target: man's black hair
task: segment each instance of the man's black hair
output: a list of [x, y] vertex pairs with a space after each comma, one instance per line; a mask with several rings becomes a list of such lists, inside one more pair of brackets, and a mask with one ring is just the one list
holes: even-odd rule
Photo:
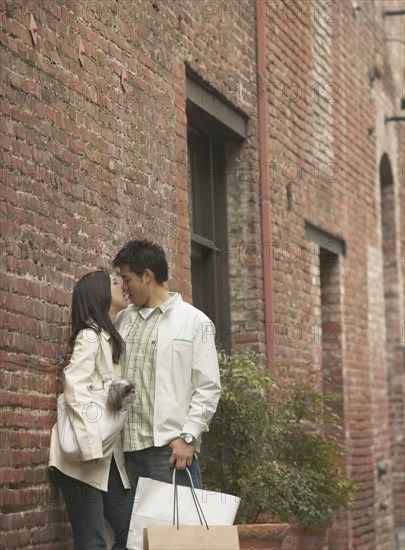
[[141, 240], [132, 240], [126, 243], [113, 260], [113, 267], [120, 267], [127, 264], [131, 270], [139, 276], [142, 276], [145, 270], [149, 269], [154, 273], [156, 282], [162, 284], [168, 280], [168, 265], [165, 253], [161, 246], [146, 239]]

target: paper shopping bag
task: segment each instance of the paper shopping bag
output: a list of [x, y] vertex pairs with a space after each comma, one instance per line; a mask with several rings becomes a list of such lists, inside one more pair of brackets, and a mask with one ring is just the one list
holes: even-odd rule
[[[143, 550], [143, 529], [151, 525], [173, 525], [173, 511], [174, 485], [146, 478], [140, 477], [138, 483], [128, 536], [127, 545], [128, 550]], [[196, 496], [205, 516], [209, 526], [228, 526], [233, 525], [240, 501], [239, 497], [202, 489], [195, 489]], [[185, 486], [177, 486], [178, 494], [179, 516], [181, 525], [200, 525], [200, 521], [190, 488]]]
[[145, 528], [144, 535], [144, 550], [240, 550], [237, 526], [210, 526], [207, 530], [206, 526], [199, 525], [195, 526], [187, 525], [182, 525], [179, 527], [171, 525], [152, 526]]

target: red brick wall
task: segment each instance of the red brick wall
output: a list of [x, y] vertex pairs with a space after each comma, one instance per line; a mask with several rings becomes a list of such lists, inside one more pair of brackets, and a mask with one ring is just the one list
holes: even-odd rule
[[[55, 419], [55, 393], [61, 389], [60, 374], [65, 350], [71, 291], [75, 278], [98, 265], [108, 266], [117, 249], [129, 238], [147, 236], [160, 242], [168, 252], [173, 287], [191, 300], [185, 100], [186, 65], [249, 117], [247, 141], [227, 147], [228, 243], [218, 243], [230, 266], [231, 330], [237, 347], [265, 352], [266, 335], [274, 336], [277, 361], [302, 371], [322, 369], [322, 339], [319, 261], [319, 247], [305, 238], [305, 220], [347, 241], [347, 256], [339, 259], [342, 377], [345, 438], [351, 450], [347, 469], [360, 488], [352, 513], [343, 514], [338, 529], [340, 548], [393, 548], [393, 506], [391, 484], [387, 359], [383, 352], [377, 359], [374, 351], [384, 345], [383, 290], [370, 268], [382, 260], [380, 231], [375, 222], [380, 212], [378, 166], [381, 155], [389, 145], [396, 181], [396, 198], [403, 197], [403, 145], [399, 123], [383, 127], [383, 111], [397, 112], [400, 86], [393, 76], [374, 83], [374, 100], [367, 70], [376, 50], [382, 51], [388, 74], [395, 73], [385, 39], [379, 1], [353, 12], [356, 2], [317, 3], [267, 2], [268, 69], [264, 81], [269, 95], [269, 166], [259, 166], [256, 76], [256, 19], [255, 2], [172, 0], [97, 1], [7, 0], [1, 3], [2, 176], [4, 181], [2, 231], [3, 342], [1, 380], [3, 391], [2, 470], [2, 548], [67, 548], [71, 537], [62, 502], [47, 473], [49, 431]], [[270, 169], [275, 315], [275, 327], [264, 327], [260, 201], [260, 170]], [[397, 249], [403, 251], [405, 217], [397, 206]], [[376, 471], [377, 455], [390, 465], [381, 484]], [[35, 48], [29, 32], [30, 12], [38, 25], [38, 40]], [[399, 287], [404, 282], [404, 261], [397, 255]], [[79, 38], [84, 43], [83, 67], [78, 62]], [[129, 75], [123, 90], [120, 79], [122, 65]], [[394, 341], [399, 357], [405, 341]], [[389, 95], [383, 109], [377, 98]]]
[[[403, 528], [405, 515], [405, 474], [404, 398], [405, 392], [404, 352], [405, 342], [404, 322], [405, 292], [405, 217], [404, 213], [405, 197], [405, 166], [404, 162], [405, 140], [404, 123], [390, 122], [384, 126], [381, 122], [377, 127], [377, 162], [389, 165], [391, 180], [383, 174], [378, 173], [378, 191], [376, 199], [377, 219], [377, 243], [381, 243], [380, 252], [381, 277], [384, 296], [384, 327], [386, 346], [383, 350], [386, 354], [387, 365], [390, 421], [391, 450], [392, 461], [383, 464], [392, 474], [396, 525]], [[405, 95], [404, 76], [404, 55], [400, 48], [395, 47], [398, 37], [404, 37], [404, 19], [400, 17], [387, 17], [383, 19], [378, 13], [381, 30], [378, 43], [378, 49], [384, 61], [389, 57], [390, 63], [384, 62], [381, 78], [377, 79], [375, 86], [377, 108], [381, 119], [383, 115], [404, 114], [400, 110], [399, 97]], [[383, 5], [387, 9], [404, 8], [403, 4], [388, 2]], [[380, 485], [385, 483], [385, 473], [377, 478]]]
[[[401, 487], [405, 475], [397, 455], [398, 482], [393, 482], [390, 469], [388, 370], [385, 355], [384, 292], [379, 280], [375, 278], [382, 266], [379, 230], [375, 220], [379, 218], [377, 169], [379, 160], [375, 155], [383, 140], [392, 150], [398, 177], [403, 157], [403, 134], [400, 127], [380, 128], [385, 116], [375, 99], [387, 94], [386, 111], [398, 112], [402, 88], [394, 79], [403, 74], [404, 60], [393, 50], [379, 49], [387, 36], [401, 36], [400, 21], [382, 23], [381, 12], [384, 8], [399, 9], [404, 6], [399, 3], [357, 4], [360, 9], [353, 12], [354, 2], [339, 2], [328, 6], [328, 12], [318, 4], [312, 4], [312, 14], [307, 20], [303, 2], [299, 20], [290, 14], [295, 23], [293, 33], [287, 11], [274, 10], [274, 21], [269, 21], [269, 35], [271, 43], [269, 74], [284, 92], [272, 101], [270, 154], [286, 171], [279, 170], [279, 177], [274, 179], [272, 193], [277, 203], [274, 208], [274, 239], [281, 238], [282, 246], [295, 241], [301, 250], [297, 261], [281, 262], [275, 265], [276, 320], [282, 328], [295, 321], [301, 330], [296, 342], [279, 333], [276, 347], [278, 361], [303, 365], [308, 361], [316, 367], [319, 360], [319, 342], [311, 332], [319, 321], [318, 289], [311, 245], [303, 239], [303, 219], [345, 239], [348, 250], [347, 257], [341, 259], [343, 268], [343, 343], [344, 423], [347, 442], [351, 451], [349, 469], [359, 488], [359, 494], [348, 521], [341, 547], [382, 548], [394, 546], [392, 487]], [[368, 65], [379, 51], [383, 52], [385, 71], [384, 83], [371, 84], [367, 76]], [[399, 254], [400, 198], [405, 183], [396, 177], [396, 260], [401, 262]], [[287, 176], [289, 163], [300, 176], [292, 185], [292, 209], [288, 212], [286, 186], [293, 178]], [[398, 357], [403, 361], [403, 340], [396, 329], [394, 339]], [[395, 300], [398, 322], [404, 319], [399, 296]], [[386, 473], [379, 477], [376, 464], [377, 459], [388, 466]], [[403, 394], [404, 385], [397, 366], [397, 391]], [[403, 509], [403, 500], [397, 495], [397, 521]], [[292, 101], [289, 92], [293, 82], [298, 101]], [[404, 287], [399, 273], [396, 279], [399, 289]], [[379, 249], [379, 255], [373, 255], [373, 247]]]
[[[2, 264], [3, 316], [3, 343], [1, 380], [3, 389], [2, 480], [5, 485], [2, 506], [2, 547], [69, 548], [70, 532], [61, 499], [50, 482], [47, 465], [50, 428], [55, 420], [55, 393], [61, 390], [60, 375], [67, 335], [70, 295], [75, 278], [98, 265], [107, 266], [119, 247], [129, 238], [147, 236], [158, 241], [168, 250], [173, 289], [182, 291], [187, 299], [191, 299], [186, 163], [185, 62], [223, 93], [228, 83], [241, 79], [251, 82], [255, 64], [255, 21], [230, 24], [225, 33], [206, 17], [204, 2], [99, 1], [45, 2], [12, 0], [1, 3], [2, 59], [1, 88], [3, 97], [1, 139], [4, 184]], [[35, 48], [29, 32], [30, 12], [34, 15], [38, 30], [38, 41]], [[128, 73], [126, 92], [121, 88], [120, 77], [122, 65]], [[83, 67], [78, 62], [78, 39], [84, 43]], [[255, 118], [255, 105], [245, 105], [249, 115]]]

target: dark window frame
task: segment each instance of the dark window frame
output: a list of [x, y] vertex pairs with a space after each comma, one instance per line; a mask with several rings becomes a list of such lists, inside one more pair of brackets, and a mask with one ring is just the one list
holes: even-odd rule
[[188, 147], [192, 186], [191, 191], [191, 202], [190, 227], [193, 303], [210, 317], [216, 326], [217, 334], [217, 341], [227, 350], [230, 346], [230, 308], [227, 249], [227, 216], [225, 163], [226, 165], [226, 142], [218, 138], [213, 127], [211, 132], [207, 131], [207, 126], [202, 127], [193, 120], [188, 123]]
[[[186, 101], [188, 154], [191, 183], [192, 181], [189, 213], [190, 225], [193, 300], [194, 305], [206, 313], [215, 324], [218, 343], [225, 349], [230, 349], [231, 345], [229, 272], [228, 262], [227, 215], [227, 185], [226, 170], [227, 142], [243, 142], [247, 137], [248, 116], [222, 96], [209, 84], [205, 82], [186, 64], [187, 75], [186, 82]], [[195, 145], [193, 135], [205, 136], [208, 148], [203, 155]], [[207, 217], [211, 219], [211, 229], [204, 227]], [[200, 159], [200, 173], [197, 172], [195, 157]], [[212, 167], [203, 173], [202, 162]], [[207, 189], [204, 185], [209, 187], [208, 199], [205, 193]], [[201, 210], [196, 212], [196, 206]]]

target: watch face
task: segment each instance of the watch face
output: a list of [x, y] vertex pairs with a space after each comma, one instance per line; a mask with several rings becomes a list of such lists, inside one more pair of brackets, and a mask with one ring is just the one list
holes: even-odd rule
[[184, 441], [189, 444], [190, 442], [191, 444], [193, 440], [193, 436], [189, 434], [188, 434], [184, 436]]

